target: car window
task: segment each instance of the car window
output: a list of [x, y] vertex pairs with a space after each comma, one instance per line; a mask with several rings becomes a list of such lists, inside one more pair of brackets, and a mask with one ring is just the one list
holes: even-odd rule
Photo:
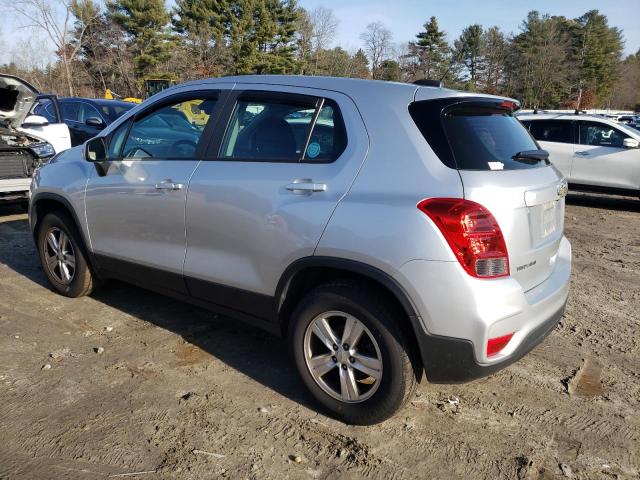
[[78, 121], [78, 106], [79, 106], [78, 102], [60, 102], [60, 109], [63, 120], [68, 121]]
[[325, 99], [315, 124], [305, 151], [304, 159], [308, 161], [320, 161], [335, 160], [343, 152], [346, 147], [347, 139], [343, 120], [336, 103], [331, 100]]
[[108, 157], [110, 160], [119, 158], [126, 135], [130, 125], [132, 121], [128, 121], [123, 124], [119, 126], [111, 136], [109, 143], [108, 153]]
[[96, 108], [92, 105], [87, 103], [82, 102], [78, 104], [78, 121], [83, 123], [89, 118], [95, 118], [102, 119], [101, 115]]
[[601, 146], [619, 148], [623, 148], [623, 142], [628, 136], [617, 129], [607, 124], [592, 122], [580, 122], [580, 144], [584, 145]]
[[50, 98], [42, 98], [38, 99], [32, 108], [32, 113], [38, 115], [45, 117], [50, 123], [56, 123], [56, 117], [54, 108], [53, 103]]
[[109, 122], [114, 122], [118, 118], [131, 109], [136, 105], [132, 103], [133, 104], [112, 104], [114, 105], [106, 104], [101, 104], [99, 107], [103, 115], [103, 117], [107, 118]]
[[571, 121], [537, 120], [530, 120], [529, 130], [535, 139], [539, 141], [563, 143], [573, 143], [573, 127]]
[[[249, 97], [241, 97], [237, 102], [223, 141], [222, 156], [226, 158], [296, 161], [302, 157], [308, 137], [309, 128], [314, 117], [317, 99], [313, 97], [288, 96], [284, 95], [264, 100], [257, 99], [253, 100]], [[255, 98], [264, 97], [266, 95], [259, 95]]]
[[[216, 104], [216, 99], [192, 99], [164, 106], [137, 120], [133, 123], [122, 152], [122, 156], [126, 158], [166, 158], [170, 159], [193, 158], [206, 124]], [[203, 120], [193, 122], [185, 112], [185, 104], [189, 104], [189, 110], [194, 101], [203, 113]]]

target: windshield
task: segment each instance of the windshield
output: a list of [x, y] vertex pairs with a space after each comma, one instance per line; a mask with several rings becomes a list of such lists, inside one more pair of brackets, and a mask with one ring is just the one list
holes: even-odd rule
[[446, 165], [462, 170], [509, 170], [541, 167], [549, 164], [548, 160], [522, 153], [540, 149], [523, 124], [513, 116], [512, 103], [507, 101], [482, 99], [465, 101], [450, 98], [448, 106], [441, 101], [425, 101], [413, 103], [410, 107], [410, 113], [423, 134], [438, 156]]
[[621, 129], [627, 133], [632, 134], [635, 139], [639, 135], [639, 131], [638, 128], [635, 128], [629, 125], [624, 124], [620, 124], [616, 126]]

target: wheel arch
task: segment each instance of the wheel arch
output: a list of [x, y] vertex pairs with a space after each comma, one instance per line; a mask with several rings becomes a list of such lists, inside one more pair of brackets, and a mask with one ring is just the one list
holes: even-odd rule
[[361, 281], [387, 299], [396, 310], [399, 318], [398, 324], [410, 342], [411, 346], [420, 365], [416, 370], [418, 376], [422, 371], [422, 357], [418, 339], [422, 328], [414, 306], [408, 295], [402, 287], [392, 276], [377, 268], [354, 260], [333, 257], [315, 256], [301, 259], [296, 261], [287, 268], [283, 274], [277, 288], [275, 298], [275, 307], [277, 319], [283, 336], [288, 336], [290, 327], [290, 317], [297, 303], [308, 290], [325, 283], [342, 279]]
[[43, 218], [49, 213], [56, 211], [61, 211], [68, 215], [73, 222], [75, 227], [79, 234], [83, 244], [82, 247], [87, 255], [88, 260], [91, 266], [94, 267], [94, 261], [89, 249], [89, 243], [75, 210], [67, 199], [61, 195], [55, 193], [45, 192], [35, 193], [30, 202], [29, 217], [31, 230], [34, 241], [37, 246], [37, 232]]

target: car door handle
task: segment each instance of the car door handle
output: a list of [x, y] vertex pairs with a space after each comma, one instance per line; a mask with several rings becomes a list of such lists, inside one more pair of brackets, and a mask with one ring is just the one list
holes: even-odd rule
[[165, 190], [170, 191], [179, 190], [183, 189], [184, 185], [180, 183], [175, 183], [170, 180], [165, 180], [156, 184], [155, 185], [155, 189], [160, 190]]
[[305, 195], [310, 195], [311, 193], [322, 192], [327, 191], [327, 185], [325, 184], [312, 182], [314, 181], [310, 179], [300, 179], [295, 181], [285, 186], [286, 190], [290, 191], [296, 194]]
[[587, 151], [578, 151], [574, 153], [576, 154], [574, 155], [583, 156], [589, 156], [589, 152]]

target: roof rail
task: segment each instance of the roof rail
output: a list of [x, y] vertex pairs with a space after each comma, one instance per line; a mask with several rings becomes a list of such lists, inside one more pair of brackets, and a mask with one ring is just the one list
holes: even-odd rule
[[587, 112], [588, 111], [584, 110], [575, 109], [574, 111], [574, 115], [587, 114]]
[[418, 79], [420, 80], [416, 80], [412, 83], [421, 86], [429, 86], [433, 87], [442, 88], [443, 84], [441, 80], [429, 79]]

